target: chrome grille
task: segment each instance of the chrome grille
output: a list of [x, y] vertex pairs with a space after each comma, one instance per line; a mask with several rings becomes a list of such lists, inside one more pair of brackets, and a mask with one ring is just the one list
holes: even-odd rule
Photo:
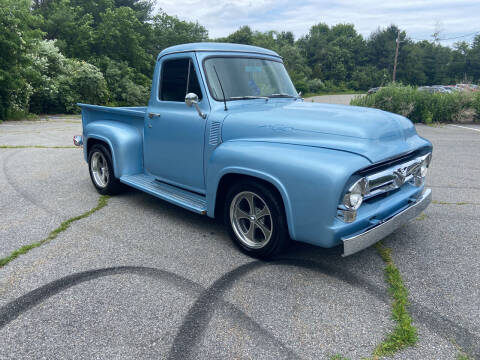
[[414, 181], [416, 175], [420, 170], [422, 162], [430, 155], [430, 153], [411, 160], [388, 168], [379, 172], [366, 176], [367, 182], [367, 187], [364, 199], [368, 199], [386, 192], [397, 189], [404, 185], [405, 183]]

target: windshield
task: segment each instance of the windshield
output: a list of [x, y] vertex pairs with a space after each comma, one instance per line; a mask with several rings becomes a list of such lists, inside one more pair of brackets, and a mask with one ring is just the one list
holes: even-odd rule
[[204, 64], [208, 83], [211, 94], [215, 100], [223, 101], [222, 85], [226, 100], [252, 99], [266, 97], [299, 97], [293, 85], [283, 64], [276, 61], [257, 58], [233, 57], [215, 57], [206, 59]]

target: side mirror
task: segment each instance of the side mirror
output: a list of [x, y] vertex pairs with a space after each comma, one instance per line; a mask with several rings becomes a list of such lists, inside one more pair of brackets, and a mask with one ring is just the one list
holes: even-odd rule
[[185, 97], [185, 101], [186, 105], [190, 107], [194, 104], [198, 104], [198, 96], [194, 93], [188, 93]]
[[185, 97], [185, 102], [188, 107], [196, 106], [195, 107], [196, 109], [200, 117], [201, 117], [204, 119], [206, 118], [206, 114], [203, 113], [200, 108], [198, 104], [198, 96], [194, 93], [188, 93]]

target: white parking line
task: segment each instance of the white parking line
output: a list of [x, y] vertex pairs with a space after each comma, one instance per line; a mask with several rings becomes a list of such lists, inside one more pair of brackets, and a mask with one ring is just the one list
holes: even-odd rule
[[480, 132], [480, 129], [478, 129], [462, 126], [450, 124], [450, 126], [456, 127], [460, 128], [467, 129], [475, 131]]

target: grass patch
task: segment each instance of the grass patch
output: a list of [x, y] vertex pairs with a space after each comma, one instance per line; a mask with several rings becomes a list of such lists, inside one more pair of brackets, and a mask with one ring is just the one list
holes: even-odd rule
[[349, 360], [349, 359], [339, 354], [334, 354], [336, 355], [332, 355], [330, 358], [330, 360]]
[[416, 219], [416, 220], [421, 221], [422, 221], [427, 217], [425, 213], [421, 213]]
[[446, 125], [439, 122], [434, 122], [426, 124], [427, 126], [437, 128], [442, 128], [446, 126]]
[[31, 244], [25, 245], [14, 251], [8, 256], [0, 259], [0, 268], [1, 268], [21, 255], [25, 254], [31, 250], [35, 248], [39, 247], [48, 242], [58, 237], [59, 234], [65, 231], [69, 228], [72, 223], [87, 217], [106, 206], [108, 204], [108, 200], [109, 196], [103, 195], [99, 198], [97, 206], [89, 210], [78, 216], [69, 219], [61, 223], [59, 227], [50, 232], [50, 233], [46, 238], [39, 241]]
[[0, 145], [0, 149], [13, 149], [32, 148], [49, 149], [70, 148], [78, 148], [75, 146], [53, 146], [33, 145]]
[[448, 205], [460, 205], [458, 206], [465, 205], [476, 205], [475, 203], [461, 202], [449, 202], [433, 200], [432, 202], [433, 204]]
[[450, 340], [452, 343], [457, 349], [457, 354], [455, 358], [457, 360], [474, 360], [471, 356], [466, 353], [456, 342], [454, 339], [450, 339]]
[[412, 324], [412, 319], [408, 312], [408, 291], [403, 282], [400, 272], [394, 263], [391, 254], [391, 249], [387, 248], [380, 242], [375, 245], [380, 256], [386, 264], [385, 273], [386, 280], [389, 285], [389, 293], [393, 299], [392, 308], [392, 318], [397, 324], [393, 330], [375, 349], [373, 353], [373, 359], [378, 359], [379, 357], [391, 355], [404, 348], [415, 345], [417, 341], [417, 330]]

